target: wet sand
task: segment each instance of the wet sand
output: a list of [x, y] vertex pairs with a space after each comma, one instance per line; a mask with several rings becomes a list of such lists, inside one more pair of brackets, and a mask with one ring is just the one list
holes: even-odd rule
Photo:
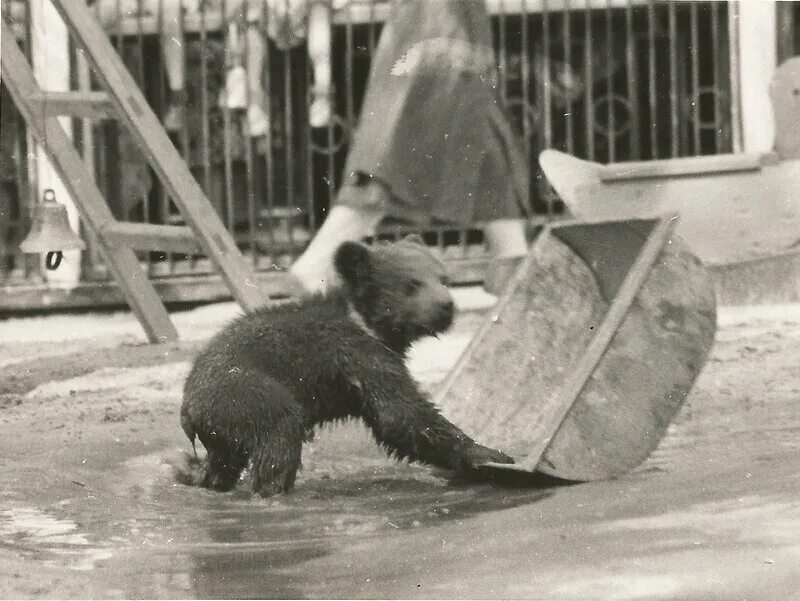
[[[0, 322], [0, 597], [72, 598], [217, 597], [657, 599], [799, 599], [800, 586], [800, 305], [722, 308], [713, 356], [667, 437], [646, 463], [618, 480], [566, 486], [540, 477], [518, 482], [463, 482], [426, 467], [400, 464], [384, 458], [359, 423], [324, 429], [304, 451], [304, 466], [293, 494], [268, 501], [249, 495], [247, 478], [233, 493], [217, 494], [175, 483], [172, 467], [190, 447], [177, 422], [181, 388], [191, 358], [201, 342], [237, 312], [231, 304], [201, 308], [175, 316], [184, 342], [161, 346], [144, 345], [136, 323], [127, 314], [48, 317]], [[417, 345], [410, 361], [413, 372], [432, 390], [443, 377], [479, 323], [480, 313], [462, 312], [451, 334]]]

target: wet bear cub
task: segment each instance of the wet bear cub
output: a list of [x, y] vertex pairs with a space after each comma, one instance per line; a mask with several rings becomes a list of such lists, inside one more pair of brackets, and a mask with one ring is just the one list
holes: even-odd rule
[[222, 491], [234, 488], [244, 467], [251, 466], [254, 492], [266, 497], [292, 489], [300, 465], [302, 444], [311, 438], [315, 425], [351, 417], [363, 420], [390, 456], [466, 472], [488, 462], [514, 462], [506, 455], [478, 444], [443, 417], [410, 375], [405, 364], [406, 352], [414, 340], [445, 331], [453, 322], [454, 304], [444, 281], [444, 267], [415, 236], [398, 242], [368, 247], [359, 243], [343, 243], [336, 252], [334, 265], [342, 284], [336, 290], [291, 304], [263, 309], [237, 319], [212, 339], [197, 358], [186, 381], [180, 423], [193, 445], [197, 437], [208, 452], [202, 486]]

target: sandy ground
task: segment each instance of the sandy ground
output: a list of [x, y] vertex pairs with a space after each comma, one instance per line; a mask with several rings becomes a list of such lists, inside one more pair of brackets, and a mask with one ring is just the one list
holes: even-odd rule
[[[539, 478], [513, 482], [475, 483], [451, 480], [431, 469], [395, 463], [383, 458], [358, 424], [326, 429], [304, 451], [304, 467], [293, 495], [266, 501], [250, 496], [246, 481], [235, 493], [219, 494], [175, 484], [171, 466], [190, 448], [177, 422], [182, 382], [197, 346], [237, 312], [227, 303], [175, 315], [182, 343], [149, 347], [129, 314], [57, 316], [0, 322], [0, 596], [48, 598], [214, 597], [445, 598], [800, 600], [800, 304], [720, 309], [716, 349], [684, 408], [653, 457], [632, 473], [616, 480], [568, 486]], [[433, 390], [464, 347], [481, 319], [479, 312], [462, 311], [451, 334], [415, 346], [410, 365], [415, 374]], [[459, 295], [460, 307], [478, 309], [487, 303], [473, 292]]]

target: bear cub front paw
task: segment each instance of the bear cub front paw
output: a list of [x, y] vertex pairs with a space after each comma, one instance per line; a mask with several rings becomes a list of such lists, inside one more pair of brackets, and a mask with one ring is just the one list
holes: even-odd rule
[[516, 463], [511, 457], [502, 452], [476, 443], [467, 453], [467, 457], [469, 462], [469, 467], [474, 468], [478, 468], [488, 463], [511, 464]]

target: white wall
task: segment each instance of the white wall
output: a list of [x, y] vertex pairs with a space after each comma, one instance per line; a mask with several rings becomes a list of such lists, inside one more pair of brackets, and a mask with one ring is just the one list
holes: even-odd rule
[[[68, 37], [67, 28], [49, 0], [30, 0], [32, 39], [33, 71], [41, 88], [50, 91], [68, 91], [70, 82], [70, 71]], [[54, 190], [56, 199], [67, 207], [71, 225], [75, 231], [79, 231], [79, 214], [75, 205], [42, 148], [38, 144], [36, 150], [38, 194], [40, 200], [44, 190], [50, 188]], [[81, 268], [81, 251], [67, 251], [59, 268], [54, 271], [43, 270], [48, 284], [60, 287], [72, 288], [79, 283]], [[71, 120], [67, 118], [59, 118], [68, 135], [72, 135]]]
[[773, 113], [769, 95], [769, 85], [774, 74], [777, 60], [776, 2], [772, 0], [740, 0], [738, 4], [738, 22], [734, 26], [739, 38], [739, 74], [741, 103], [742, 143], [744, 152], [764, 152], [772, 150], [774, 137], [774, 126]]

